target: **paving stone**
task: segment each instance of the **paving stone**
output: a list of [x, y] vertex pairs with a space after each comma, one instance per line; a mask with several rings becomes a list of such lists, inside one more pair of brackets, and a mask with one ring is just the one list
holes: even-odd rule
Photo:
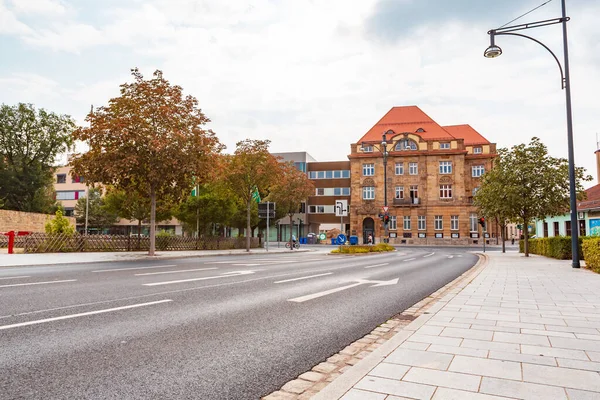
[[316, 366], [312, 368], [313, 371], [327, 374], [337, 369], [339, 367], [335, 364], [331, 363], [321, 363]]
[[317, 382], [322, 380], [325, 376], [321, 373], [312, 371], [309, 371], [305, 373], [300, 375], [299, 378], [302, 379], [312, 382]]
[[471, 329], [478, 330], [486, 331], [499, 332], [517, 333], [521, 333], [519, 328], [508, 327], [504, 327], [495, 325], [496, 326], [475, 325], [471, 325]]
[[399, 348], [405, 348], [417, 350], [425, 350], [432, 345], [428, 344], [430, 343], [424, 343], [416, 342], [406, 341], [400, 345]]
[[593, 391], [600, 391], [600, 375], [595, 372], [555, 367], [527, 364], [523, 364], [523, 381], [542, 384], [560, 386], [568, 388], [579, 389]]
[[569, 368], [576, 369], [593, 371], [600, 372], [600, 363], [591, 361], [574, 360], [570, 359], [564, 359], [558, 358], [557, 361], [559, 367]]
[[444, 329], [443, 327], [433, 326], [429, 325], [425, 325], [418, 329], [415, 333], [417, 334], [421, 334], [439, 336], [440, 334]]
[[473, 348], [483, 350], [494, 350], [498, 351], [520, 353], [520, 346], [517, 344], [509, 343], [493, 342], [477, 340], [470, 339], [466, 339], [461, 343], [461, 347]]
[[452, 328], [444, 328], [440, 336], [446, 337], [465, 338], [469, 339], [486, 340], [492, 340], [493, 334], [492, 332], [488, 331], [472, 329]]
[[438, 388], [432, 400], [507, 400], [505, 397], [501, 397], [490, 395], [459, 390], [446, 388]]
[[505, 321], [518, 322], [519, 320], [519, 316], [515, 314], [516, 315], [506, 315], [494, 314], [478, 313], [476, 317], [477, 320], [484, 320], [501, 321]]
[[452, 346], [436, 345], [432, 345], [426, 350], [428, 351], [442, 353], [457, 355], [464, 355], [483, 358], [487, 358], [488, 350], [481, 350], [462, 347]]
[[565, 332], [550, 330], [545, 330], [525, 329], [521, 329], [520, 333], [525, 334], [537, 335], [546, 336], [562, 337], [571, 338], [575, 338], [575, 334], [570, 332]]
[[568, 400], [564, 389], [559, 387], [535, 384], [495, 378], [483, 377], [479, 391], [482, 393], [526, 400], [552, 399], [555, 400]]
[[411, 382], [444, 387], [472, 391], [477, 391], [480, 384], [481, 378], [478, 376], [452, 372], [442, 371], [413, 367], [407, 373], [402, 380]]
[[556, 358], [549, 356], [544, 356], [525, 354], [512, 353], [508, 352], [490, 351], [488, 357], [488, 358], [502, 360], [528, 363], [552, 366], [557, 366]]
[[575, 336], [579, 339], [592, 340], [596, 340], [596, 341], [600, 340], [600, 335], [594, 335], [588, 334], [576, 333]]
[[429, 326], [449, 327], [462, 328], [467, 328], [467, 329], [471, 327], [471, 324], [458, 323], [454, 322], [446, 322], [434, 320], [431, 320], [427, 322], [428, 327]]
[[487, 320], [483, 319], [465, 318], [457, 318], [452, 318], [452, 322], [468, 324], [475, 325], [480, 325], [493, 326], [497, 325], [497, 322], [501, 322], [502, 321]]
[[385, 400], [387, 394], [375, 393], [356, 389], [352, 389], [339, 400]]
[[598, 400], [600, 397], [600, 393], [596, 392], [584, 391], [575, 389], [571, 389], [567, 388], [566, 391], [568, 395], [570, 400]]
[[448, 369], [450, 371], [492, 377], [503, 378], [517, 380], [521, 380], [521, 365], [517, 362], [489, 359], [461, 356], [459, 355], [454, 357]]
[[500, 326], [507, 327], [511, 327], [523, 329], [534, 329], [543, 330], [545, 329], [545, 325], [541, 324], [537, 324], [520, 322], [500, 321], [498, 321], [497, 325]]
[[382, 362], [370, 371], [368, 375], [385, 378], [392, 379], [401, 380], [404, 375], [408, 372], [411, 367], [403, 365]]
[[300, 379], [295, 379], [285, 384], [282, 388], [282, 390], [288, 392], [297, 394], [301, 394], [302, 393], [313, 385], [313, 382], [308, 381]]
[[424, 335], [414, 334], [410, 337], [410, 341], [417, 342], [435, 344], [455, 346], [459, 346], [463, 340], [459, 338], [440, 337], [442, 336]]
[[436, 388], [433, 386], [424, 385], [415, 383], [376, 377], [367, 376], [360, 381], [355, 386], [355, 388], [373, 392], [382, 393], [417, 399], [429, 400], [433, 394]]
[[289, 393], [281, 391], [277, 391], [263, 398], [263, 400], [295, 400], [297, 396], [296, 394]]
[[537, 355], [549, 357], [556, 357], [573, 359], [580, 360], [588, 360], [588, 358], [584, 351], [578, 350], [565, 349], [526, 345], [521, 345], [521, 353], [526, 354]]
[[385, 361], [391, 363], [427, 368], [445, 370], [448, 368], [453, 357], [452, 355], [407, 349], [398, 348], [387, 357]]
[[600, 351], [600, 342], [592, 340], [574, 339], [554, 337], [549, 338], [549, 339], [553, 347], [582, 350]]
[[514, 343], [519, 344], [524, 344], [542, 346], [551, 346], [548, 338], [544, 336], [534, 335], [520, 334], [500, 332], [494, 333], [493, 341], [496, 342]]

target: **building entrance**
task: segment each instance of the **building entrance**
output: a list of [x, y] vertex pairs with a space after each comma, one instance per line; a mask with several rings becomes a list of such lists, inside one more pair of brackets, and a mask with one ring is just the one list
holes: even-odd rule
[[375, 224], [373, 219], [369, 217], [368, 217], [364, 219], [362, 224], [363, 228], [363, 244], [367, 244], [367, 241], [369, 234], [373, 236], [373, 243], [375, 240], [375, 235], [374, 228]]

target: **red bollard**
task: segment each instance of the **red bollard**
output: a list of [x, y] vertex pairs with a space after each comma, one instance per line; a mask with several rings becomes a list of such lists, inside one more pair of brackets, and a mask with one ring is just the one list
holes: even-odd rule
[[8, 236], [8, 254], [13, 254], [15, 233], [14, 231], [10, 231], [3, 234], [6, 236]]

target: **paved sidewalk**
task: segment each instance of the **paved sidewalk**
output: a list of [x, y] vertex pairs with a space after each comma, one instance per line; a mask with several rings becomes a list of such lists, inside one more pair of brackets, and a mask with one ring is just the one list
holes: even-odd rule
[[526, 258], [519, 253], [486, 253], [488, 263], [473, 280], [457, 287], [399, 333], [319, 392], [313, 400], [391, 400], [414, 399], [453, 400], [548, 399], [583, 400], [600, 399], [600, 275], [583, 269], [572, 269], [569, 261], [554, 260], [538, 256]]
[[[292, 252], [283, 244], [278, 248], [276, 243], [271, 242], [268, 253], [264, 248], [252, 248], [249, 253], [244, 249], [220, 250], [176, 251], [157, 251], [155, 256], [148, 256], [147, 251], [133, 252], [95, 252], [73, 253], [56, 253], [12, 254], [0, 253], [0, 267], [17, 266], [38, 265], [74, 264], [85, 263], [144, 260], [157, 259], [168, 259], [207, 256], [257, 254], [286, 253]], [[294, 250], [295, 252], [315, 251], [310, 249], [302, 248]], [[324, 248], [323, 251], [330, 251], [330, 248]]]

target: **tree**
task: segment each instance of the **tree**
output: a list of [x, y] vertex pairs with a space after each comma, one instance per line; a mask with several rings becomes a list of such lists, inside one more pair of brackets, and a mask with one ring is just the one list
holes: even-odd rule
[[0, 105], [0, 197], [3, 203], [3, 208], [12, 210], [47, 213], [52, 212], [56, 209], [54, 197], [53, 182], [53, 173], [57, 155], [65, 152], [72, 147], [72, 141], [71, 134], [75, 126], [73, 121], [68, 115], [58, 115], [43, 109], [36, 110], [33, 105], [20, 103], [16, 106]]
[[85, 224], [86, 218], [86, 208], [88, 209], [87, 216], [87, 227], [101, 230], [110, 227], [119, 221], [119, 217], [115, 211], [107, 208], [100, 189], [96, 188], [88, 188], [88, 198], [79, 198], [75, 206], [74, 213], [78, 224]]
[[[136, 192], [127, 192], [124, 190], [119, 190], [112, 187], [108, 187], [104, 199], [104, 206], [106, 210], [117, 215], [118, 217], [132, 221], [136, 220], [138, 223], [138, 239], [141, 238], [141, 229], [142, 223], [150, 218], [151, 210], [151, 203], [149, 198]], [[169, 219], [172, 214], [171, 204], [167, 198], [161, 198], [156, 205], [156, 221], [163, 221]]]
[[[528, 224], [535, 219], [541, 219], [566, 213], [570, 208], [568, 161], [563, 158], [555, 158], [548, 155], [547, 147], [535, 136], [528, 145], [522, 144], [514, 146], [509, 150], [505, 148], [498, 151], [499, 156], [495, 161], [493, 168], [483, 175], [481, 186], [474, 197], [474, 204], [479, 207], [482, 215], [492, 216], [522, 224], [524, 233], [524, 248], [525, 256], [529, 257], [528, 238]], [[575, 170], [577, 192], [583, 192], [582, 181], [588, 181], [592, 179], [590, 175], [585, 175], [585, 169], [577, 166]]]
[[55, 214], [55, 217], [47, 221], [45, 225], [45, 232], [48, 234], [64, 234], [71, 235], [75, 233], [75, 227], [70, 223], [69, 219], [63, 216], [63, 211], [61, 207], [59, 207]]
[[152, 79], [144, 80], [143, 75], [136, 69], [132, 69], [133, 83], [121, 84], [120, 96], [110, 100], [107, 106], [100, 107], [85, 118], [91, 126], [77, 128], [73, 138], [89, 143], [89, 152], [78, 154], [72, 163], [75, 173], [86, 177], [88, 181], [102, 183], [120, 189], [146, 196], [150, 199], [150, 242], [149, 255], [155, 255], [156, 200], [166, 196], [177, 202], [186, 197], [191, 189], [193, 178], [202, 179], [212, 166], [214, 156], [223, 149], [213, 131], [202, 128], [210, 121], [198, 107], [198, 100], [189, 95], [184, 97], [182, 87], [169, 84], [160, 70], [155, 71]]
[[[280, 163], [280, 173], [277, 181], [270, 189], [269, 199], [276, 202], [277, 210], [283, 211], [289, 216], [291, 228], [293, 225], [293, 215], [299, 211], [300, 203], [305, 200], [314, 193], [314, 184], [310, 181], [305, 173], [299, 170], [291, 163]], [[290, 235], [289, 240], [291, 245], [292, 239], [292, 229], [290, 229]], [[293, 245], [289, 247], [293, 250]]]
[[223, 171], [226, 171], [225, 179], [232, 193], [246, 207], [246, 251], [250, 251], [251, 216], [252, 206], [254, 201], [253, 196], [254, 191], [264, 191], [277, 181], [279, 168], [279, 164], [277, 158], [269, 153], [268, 148], [270, 140], [253, 140], [247, 139], [237, 143], [235, 153], [224, 158], [224, 166]]

